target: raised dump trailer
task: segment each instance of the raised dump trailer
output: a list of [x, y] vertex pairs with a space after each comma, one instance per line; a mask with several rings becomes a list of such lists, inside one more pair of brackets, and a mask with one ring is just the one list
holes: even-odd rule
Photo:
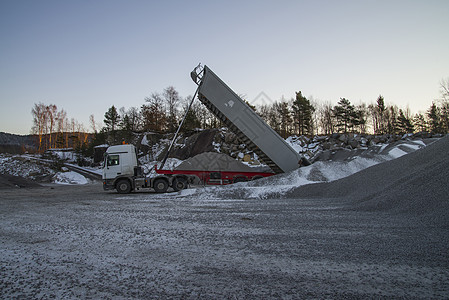
[[191, 76], [195, 83], [199, 85], [198, 92], [198, 98], [208, 109], [239, 137], [240, 140], [244, 143], [262, 159], [276, 174], [291, 171], [296, 169], [302, 165], [306, 165], [309, 163], [299, 154], [263, 120], [233, 91], [214, 73], [205, 65], [202, 69], [199, 65], [191, 72]]

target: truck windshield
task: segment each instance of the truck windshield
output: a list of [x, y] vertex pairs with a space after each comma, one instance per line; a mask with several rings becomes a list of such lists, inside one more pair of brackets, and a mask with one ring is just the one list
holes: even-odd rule
[[107, 160], [106, 158], [107, 166], [112, 166], [119, 165], [119, 155], [107, 155]]

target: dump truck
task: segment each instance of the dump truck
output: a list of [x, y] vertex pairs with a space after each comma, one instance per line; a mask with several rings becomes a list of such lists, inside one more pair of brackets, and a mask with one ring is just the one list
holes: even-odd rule
[[191, 78], [198, 86], [190, 104], [189, 109], [196, 97], [220, 120], [233, 132], [237, 134], [238, 138], [257, 154], [260, 159], [271, 168], [272, 172], [240, 172], [213, 170], [164, 170], [163, 167], [181, 126], [182, 121], [173, 139], [166, 156], [159, 168], [155, 166], [156, 175], [146, 175], [138, 164], [137, 153], [134, 145], [120, 145], [110, 146], [105, 153], [103, 170], [102, 174], [104, 191], [116, 189], [118, 193], [128, 193], [132, 191], [146, 188], [153, 189], [160, 194], [170, 190], [177, 191], [187, 188], [190, 183], [197, 179], [209, 184], [228, 184], [245, 181], [253, 180], [295, 170], [301, 166], [309, 164], [307, 160], [298, 153], [263, 120], [258, 116], [254, 110], [233, 91], [208, 67], [199, 65], [191, 73]]
[[117, 192], [125, 194], [136, 190], [145, 189], [152, 189], [158, 193], [163, 193], [169, 191], [179, 191], [187, 188], [189, 184], [200, 181], [205, 184], [216, 185], [223, 185], [253, 180], [274, 175], [272, 172], [258, 172], [206, 170], [167, 170], [159, 169], [155, 165], [155, 175], [145, 175], [138, 161], [136, 147], [131, 144], [110, 146], [105, 153], [104, 165], [102, 174], [104, 190], [117, 190]]

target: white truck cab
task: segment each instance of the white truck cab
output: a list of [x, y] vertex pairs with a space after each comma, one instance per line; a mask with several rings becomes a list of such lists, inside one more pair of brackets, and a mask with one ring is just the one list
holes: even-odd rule
[[138, 167], [138, 164], [135, 145], [127, 144], [125, 145], [118, 145], [109, 147], [106, 152], [103, 171], [103, 179], [109, 179], [114, 178], [118, 176], [130, 176], [134, 175], [134, 167]]
[[147, 177], [143, 174], [143, 170], [139, 165], [137, 158], [137, 151], [135, 146], [130, 144], [126, 144], [124, 145], [120, 145], [110, 146], [107, 150], [104, 157], [104, 162], [102, 176], [104, 190], [111, 190], [115, 189], [120, 193], [129, 193], [137, 189], [144, 188], [152, 188], [157, 192], [162, 193], [167, 191], [170, 186], [174, 191], [178, 191], [187, 188], [189, 180], [188, 175], [173, 175], [175, 176], [160, 174], [154, 177]]

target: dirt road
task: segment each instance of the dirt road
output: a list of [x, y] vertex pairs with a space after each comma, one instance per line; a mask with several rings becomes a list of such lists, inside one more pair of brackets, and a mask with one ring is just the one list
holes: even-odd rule
[[82, 186], [62, 186], [27, 189], [6, 189], [1, 191], [0, 236], [0, 293], [3, 298], [93, 298], [97, 299], [150, 298], [183, 298], [188, 299], [209, 298], [342, 298], [447, 298], [449, 294], [449, 258], [447, 248], [449, 236], [447, 229], [427, 227], [396, 215], [341, 210], [335, 200], [312, 200], [281, 199], [269, 200], [202, 200], [170, 194], [139, 193], [124, 195], [103, 192], [100, 184]]

